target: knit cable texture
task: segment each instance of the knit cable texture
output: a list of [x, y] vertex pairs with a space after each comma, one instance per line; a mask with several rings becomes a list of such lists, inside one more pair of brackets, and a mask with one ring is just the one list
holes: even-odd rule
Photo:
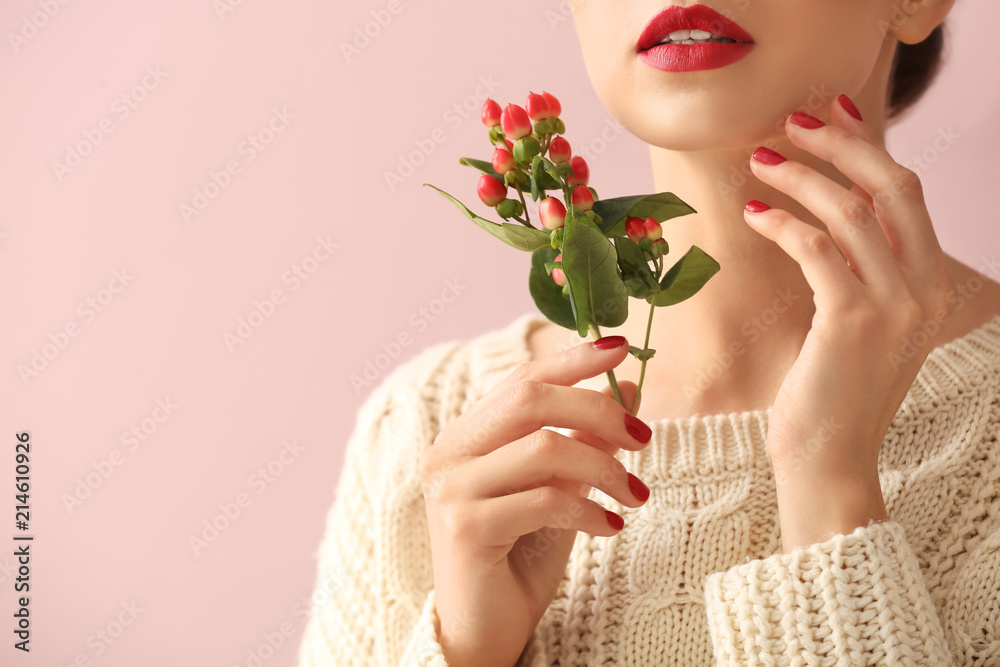
[[[889, 518], [786, 554], [781, 551], [774, 478], [765, 444], [770, 409], [683, 418], [646, 419], [654, 437], [640, 453], [621, 449], [615, 456], [650, 487], [651, 497], [641, 508], [627, 508], [594, 488], [589, 497], [625, 517], [625, 527], [611, 539], [578, 532], [563, 581], [515, 667], [587, 665], [999, 665], [1000, 656], [1000, 314], [964, 336], [934, 349], [925, 361], [886, 434], [879, 457], [879, 476]], [[525, 336], [544, 320], [533, 312], [470, 340], [454, 340], [429, 347], [395, 368], [366, 398], [357, 415], [318, 552], [317, 582], [298, 657], [300, 667], [448, 667], [438, 641], [430, 542], [416, 462], [438, 432], [530, 357]]]

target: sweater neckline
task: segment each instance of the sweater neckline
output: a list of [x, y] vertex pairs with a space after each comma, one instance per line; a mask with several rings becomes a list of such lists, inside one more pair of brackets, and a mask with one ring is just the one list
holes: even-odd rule
[[[772, 405], [765, 408], [714, 414], [697, 414], [686, 417], [643, 418], [653, 432], [650, 445], [639, 452], [619, 450], [619, 458], [639, 475], [670, 477], [693, 477], [701, 479], [708, 475], [770, 466], [766, 445], [767, 424]], [[922, 418], [971, 393], [1000, 375], [1000, 313], [964, 335], [932, 349], [919, 370], [889, 429], [902, 429], [908, 423]], [[487, 391], [505, 377], [519, 364], [530, 359], [531, 353], [527, 337], [534, 327], [549, 321], [539, 313], [530, 311], [516, 318], [505, 327], [485, 337], [482, 364], [475, 373]]]

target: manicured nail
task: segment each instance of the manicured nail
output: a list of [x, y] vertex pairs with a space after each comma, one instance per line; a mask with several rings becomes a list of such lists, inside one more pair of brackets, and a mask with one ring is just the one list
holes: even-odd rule
[[752, 155], [753, 158], [759, 162], [768, 165], [775, 165], [785, 161], [787, 159], [778, 153], [766, 147], [761, 146], [756, 149]]
[[852, 116], [859, 121], [863, 120], [859, 111], [853, 102], [845, 94], [841, 94], [837, 99], [843, 108]]
[[617, 530], [621, 530], [624, 525], [624, 521], [622, 517], [615, 513], [609, 510], [605, 510], [606, 515], [608, 523], [613, 529]]
[[765, 203], [761, 202], [757, 200], [749, 200], [745, 206], [746, 210], [752, 213], [759, 213], [770, 209], [771, 207]]
[[789, 117], [790, 122], [808, 129], [813, 129], [821, 127], [825, 125], [825, 123], [812, 115], [797, 111]]
[[602, 350], [610, 349], [619, 347], [627, 342], [624, 336], [618, 335], [613, 335], [611, 336], [606, 336], [591, 342], [592, 345], [595, 349]]
[[641, 442], [646, 443], [650, 440], [652, 433], [650, 428], [644, 422], [630, 414], [626, 413], [624, 416], [626, 429], [628, 433]]
[[632, 473], [628, 473], [628, 481], [630, 489], [634, 497], [635, 497], [640, 501], [645, 502], [648, 498], [650, 493], [648, 487]]

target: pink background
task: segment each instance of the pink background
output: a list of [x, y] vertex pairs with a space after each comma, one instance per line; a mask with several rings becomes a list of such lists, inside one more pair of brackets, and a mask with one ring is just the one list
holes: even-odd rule
[[[522, 103], [528, 91], [547, 89], [561, 99], [570, 143], [590, 157], [592, 180], [603, 197], [654, 191], [645, 144], [616, 129], [587, 80], [567, 0], [488, 3], [207, 0], [177, 2], [6, 0], [0, 6], [0, 432], [0, 542], [0, 663], [22, 665], [130, 665], [247, 665], [255, 655], [266, 665], [293, 665], [305, 617], [295, 613], [310, 595], [316, 574], [314, 558], [355, 414], [371, 385], [356, 391], [350, 380], [402, 333], [410, 336], [388, 370], [438, 341], [475, 336], [534, 308], [525, 288], [529, 258], [491, 239], [422, 182], [432, 182], [485, 213], [474, 194], [475, 172], [458, 164], [459, 155], [489, 159], [490, 149], [478, 117], [482, 99]], [[949, 62], [928, 98], [889, 134], [890, 150], [900, 163], [929, 151], [933, 161], [920, 172], [944, 249], [976, 269], [998, 251], [998, 109], [1000, 56], [994, 42], [1000, 7], [987, 0], [960, 0], [949, 21]], [[32, 433], [31, 654], [12, 650], [14, 434]], [[210, 522], [227, 523], [220, 505], [240, 514], [197, 554], [188, 541]], [[80, 161], [59, 175], [53, 165], [82, 144]], [[414, 171], [391, 188], [384, 177], [407, 161]], [[195, 204], [195, 190], [207, 194], [203, 210], [185, 219], [180, 206]], [[342, 51], [368, 25], [373, 36], [352, 55]], [[250, 336], [231, 347], [240, 319], [251, 317]], [[941, 151], [931, 147], [948, 127], [960, 137]], [[115, 632], [119, 615], [131, 622], [109, 645], [96, 633]], [[448, 281], [459, 286], [458, 298], [438, 311]], [[272, 656], [265, 641], [291, 627]], [[515, 50], [504, 29], [536, 48]], [[40, 371], [22, 378], [37, 351]], [[260, 150], [244, 142], [259, 135]]]

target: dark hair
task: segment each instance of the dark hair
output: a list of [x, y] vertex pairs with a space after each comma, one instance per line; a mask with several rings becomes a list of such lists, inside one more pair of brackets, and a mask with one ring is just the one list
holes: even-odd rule
[[890, 79], [890, 98], [888, 114], [889, 119], [895, 118], [918, 100], [933, 83], [942, 63], [942, 54], [944, 42], [944, 23], [937, 26], [923, 41], [915, 44], [898, 43], [893, 61]]

